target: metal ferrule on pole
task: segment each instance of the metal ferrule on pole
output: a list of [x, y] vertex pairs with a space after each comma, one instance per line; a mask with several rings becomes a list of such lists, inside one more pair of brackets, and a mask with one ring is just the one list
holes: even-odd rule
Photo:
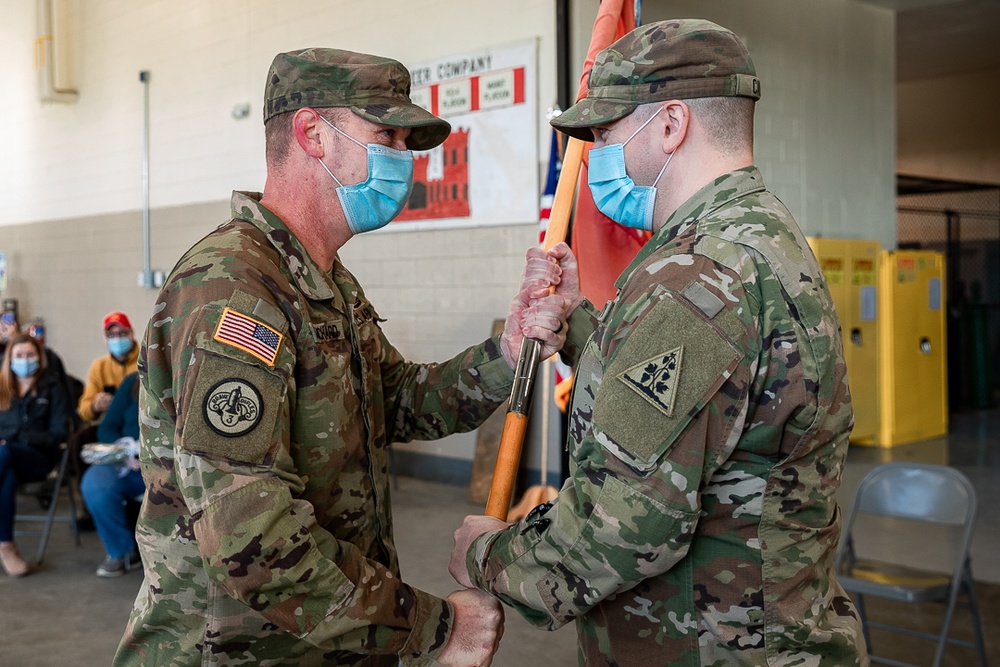
[[514, 412], [527, 416], [529, 411], [542, 345], [541, 340], [525, 338], [522, 342], [517, 366], [515, 370], [515, 376], [510, 398], [508, 412]]

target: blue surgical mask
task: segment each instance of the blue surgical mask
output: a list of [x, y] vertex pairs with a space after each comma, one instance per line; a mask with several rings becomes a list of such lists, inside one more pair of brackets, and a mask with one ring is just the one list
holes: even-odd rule
[[330, 127], [367, 151], [368, 178], [361, 183], [345, 186], [333, 174], [323, 161], [316, 158], [338, 186], [336, 190], [349, 227], [353, 233], [357, 234], [382, 228], [401, 212], [411, 193], [413, 181], [413, 156], [410, 150], [402, 151], [378, 144], [362, 144], [323, 118]]
[[132, 348], [133, 342], [130, 338], [109, 338], [107, 341], [108, 349], [113, 356], [122, 357], [128, 354]]
[[595, 204], [602, 213], [623, 226], [649, 231], [653, 230], [653, 216], [656, 194], [655, 187], [674, 154], [669, 155], [659, 174], [651, 186], [637, 186], [628, 174], [624, 158], [624, 146], [655, 118], [662, 108], [648, 118], [624, 143], [606, 145], [598, 149], [592, 149], [589, 154], [588, 182]]
[[14, 374], [21, 378], [27, 378], [33, 376], [38, 370], [40, 366], [38, 359], [32, 358], [13, 358], [10, 362], [10, 368]]

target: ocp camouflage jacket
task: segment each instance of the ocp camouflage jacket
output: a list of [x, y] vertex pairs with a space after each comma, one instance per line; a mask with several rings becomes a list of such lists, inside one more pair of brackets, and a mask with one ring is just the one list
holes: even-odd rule
[[476, 427], [509, 395], [513, 375], [493, 338], [440, 365], [407, 363], [383, 335], [376, 312], [353, 277], [338, 260], [330, 274], [320, 270], [278, 217], [259, 204], [257, 195], [233, 193], [233, 219], [196, 244], [178, 263], [160, 294], [146, 333], [140, 361], [141, 466], [148, 489], [136, 533], [147, 574], [116, 658], [117, 665], [374, 665], [425, 664], [440, 652], [449, 638], [454, 612], [450, 604], [401, 582], [393, 538], [387, 468], [387, 448], [392, 442], [435, 438]]
[[537, 625], [551, 629], [576, 619], [583, 665], [778, 666], [840, 667], [867, 663], [856, 610], [833, 576], [832, 561], [841, 530], [835, 498], [853, 419], [837, 319], [824, 279], [796, 224], [781, 202], [765, 190], [760, 174], [752, 167], [723, 175], [693, 196], [661, 227], [617, 281], [618, 295], [599, 316], [587, 303], [572, 314], [566, 355], [577, 361], [569, 424], [570, 476], [550, 510], [543, 506], [507, 530], [484, 534], [473, 543], [466, 560], [476, 585], [497, 595]]

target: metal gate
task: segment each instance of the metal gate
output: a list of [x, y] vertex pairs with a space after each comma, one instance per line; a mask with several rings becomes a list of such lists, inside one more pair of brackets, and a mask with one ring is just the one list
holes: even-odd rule
[[947, 275], [949, 399], [951, 411], [992, 406], [994, 391], [1000, 384], [997, 362], [1000, 358], [1000, 187], [898, 176], [897, 235], [899, 248], [935, 250], [945, 254]]

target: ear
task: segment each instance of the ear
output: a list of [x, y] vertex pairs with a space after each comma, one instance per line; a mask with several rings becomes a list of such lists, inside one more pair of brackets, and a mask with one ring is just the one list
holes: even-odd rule
[[688, 107], [682, 100], [672, 100], [665, 103], [663, 113], [663, 149], [665, 153], [672, 153], [684, 142], [690, 123], [690, 112]]
[[299, 145], [309, 156], [319, 158], [324, 157], [324, 150], [322, 142], [320, 127], [323, 123], [316, 110], [306, 107], [295, 112], [292, 121], [292, 127], [295, 138]]

